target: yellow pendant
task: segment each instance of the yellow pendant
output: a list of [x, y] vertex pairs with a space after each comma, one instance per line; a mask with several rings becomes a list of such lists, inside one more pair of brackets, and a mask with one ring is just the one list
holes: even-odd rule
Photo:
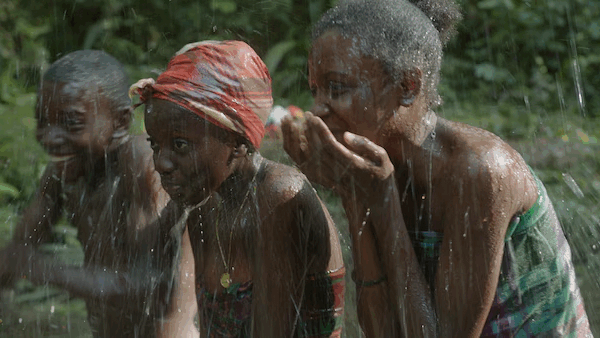
[[231, 280], [230, 274], [227, 272], [221, 276], [220, 281], [221, 285], [226, 289], [228, 289], [231, 284], [232, 281]]

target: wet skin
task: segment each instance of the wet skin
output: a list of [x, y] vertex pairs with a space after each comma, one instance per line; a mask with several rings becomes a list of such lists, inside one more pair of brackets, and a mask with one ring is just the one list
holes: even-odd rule
[[[309, 179], [334, 189], [341, 195], [349, 221], [358, 280], [376, 280], [385, 275], [388, 281], [359, 291], [359, 319], [368, 337], [407, 336], [479, 337], [495, 294], [503, 250], [505, 233], [512, 216], [529, 209], [537, 200], [537, 189], [531, 173], [519, 154], [495, 135], [483, 130], [437, 117], [427, 106], [427, 100], [421, 89], [421, 71], [413, 68], [399, 83], [393, 83], [378, 61], [361, 55], [357, 47], [358, 40], [346, 39], [334, 31], [329, 31], [314, 41], [309, 62], [309, 79], [315, 100], [313, 115], [309, 115], [304, 126], [294, 125], [290, 119], [283, 122], [284, 147]], [[435, 281], [427, 281], [420, 268], [407, 231], [440, 231], [444, 236]], [[394, 316], [384, 316], [393, 310]]]
[[[174, 239], [157, 224], [158, 215], [170, 199], [162, 189], [151, 159], [152, 152], [143, 136], [128, 137], [130, 108], [117, 112], [111, 110], [110, 101], [88, 84], [44, 82], [38, 96], [36, 111], [38, 141], [52, 158], [41, 179], [40, 188], [17, 227], [12, 245], [2, 251], [2, 255], [20, 263], [12, 267], [13, 274], [26, 274], [36, 283], [60, 286], [77, 296], [85, 298], [92, 330], [98, 337], [152, 337], [163, 331], [169, 320], [177, 321], [194, 336], [193, 318], [196, 306], [177, 305], [188, 310], [179, 315], [172, 304], [167, 304], [168, 294], [179, 300], [185, 292], [187, 298], [194, 298], [193, 287], [179, 276], [174, 288], [167, 272], [172, 270], [172, 252], [164, 252], [163, 248]], [[84, 268], [66, 266], [60, 263], [44, 259], [32, 250], [49, 239], [52, 227], [64, 211], [70, 224], [76, 227], [84, 252]], [[194, 275], [190, 247], [183, 250], [181, 270]], [[160, 317], [167, 320], [162, 326], [155, 320]], [[151, 275], [156, 275], [156, 283], [148, 283]], [[19, 271], [19, 264], [21, 269], [30, 265], [33, 269]], [[145, 313], [145, 306], [149, 309], [150, 315]], [[172, 330], [169, 336], [178, 336]]]
[[153, 99], [148, 103], [145, 115], [146, 126], [154, 152], [155, 167], [172, 199], [181, 205], [192, 206], [210, 196], [204, 205], [191, 211], [187, 224], [194, 254], [197, 287], [213, 294], [224, 292], [219, 280], [224, 272], [229, 272], [233, 283], [253, 282], [252, 305], [254, 335], [258, 337], [282, 337], [291, 335], [298, 308], [302, 310], [305, 305], [301, 300], [305, 275], [338, 269], [343, 263], [336, 230], [327, 212], [304, 176], [292, 168], [264, 159], [256, 152], [250, 154], [246, 145], [239, 142], [239, 137], [224, 131], [171, 102]]

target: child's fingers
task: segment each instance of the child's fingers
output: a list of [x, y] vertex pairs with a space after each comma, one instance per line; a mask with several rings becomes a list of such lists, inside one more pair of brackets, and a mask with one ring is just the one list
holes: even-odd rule
[[379, 146], [367, 138], [365, 137], [348, 132], [344, 132], [344, 140], [348, 148], [360, 156], [370, 161], [379, 166], [387, 160], [388, 155], [384, 148]]
[[283, 145], [284, 149], [292, 159], [292, 160], [298, 164], [302, 164], [306, 160], [305, 156], [306, 148], [306, 141], [301, 141], [305, 139], [301, 134], [300, 130], [297, 125], [293, 121], [291, 117], [285, 116], [282, 120], [281, 124], [281, 128], [283, 137]]
[[[353, 166], [364, 169], [373, 164], [366, 160], [356, 153], [349, 149], [337, 140], [322, 120], [318, 117], [311, 116], [307, 120], [308, 129], [311, 130], [312, 138], [318, 138], [324, 153], [322, 156], [328, 160], [346, 164], [352, 163]], [[311, 139], [309, 139], [310, 143], [315, 142]]]

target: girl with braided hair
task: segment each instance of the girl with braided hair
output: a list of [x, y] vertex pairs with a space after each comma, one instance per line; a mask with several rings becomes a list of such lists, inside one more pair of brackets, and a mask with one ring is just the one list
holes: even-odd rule
[[570, 249], [543, 184], [519, 154], [505, 142], [490, 132], [441, 118], [433, 110], [442, 102], [436, 90], [439, 81], [443, 47], [461, 16], [457, 6], [452, 0], [409, 2], [405, 0], [345, 1], [327, 12], [315, 26], [309, 61], [309, 81], [315, 103], [303, 126], [283, 120], [284, 148], [310, 180], [335, 190], [341, 197], [349, 221], [354, 261], [353, 276], [357, 287], [359, 320], [368, 337], [427, 337], [566, 336], [589, 337], [591, 333], [571, 260]]

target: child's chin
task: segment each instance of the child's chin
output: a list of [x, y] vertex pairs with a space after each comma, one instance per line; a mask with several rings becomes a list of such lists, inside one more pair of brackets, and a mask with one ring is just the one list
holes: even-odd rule
[[73, 182], [83, 175], [83, 171], [81, 167], [81, 161], [74, 157], [60, 161], [52, 161], [50, 165], [53, 165], [55, 169], [55, 175], [60, 179], [65, 182]]
[[205, 191], [201, 191], [194, 193], [193, 196], [188, 196], [178, 195], [172, 196], [171, 194], [171, 199], [187, 207], [197, 206], [205, 201], [208, 196], [203, 192]]

